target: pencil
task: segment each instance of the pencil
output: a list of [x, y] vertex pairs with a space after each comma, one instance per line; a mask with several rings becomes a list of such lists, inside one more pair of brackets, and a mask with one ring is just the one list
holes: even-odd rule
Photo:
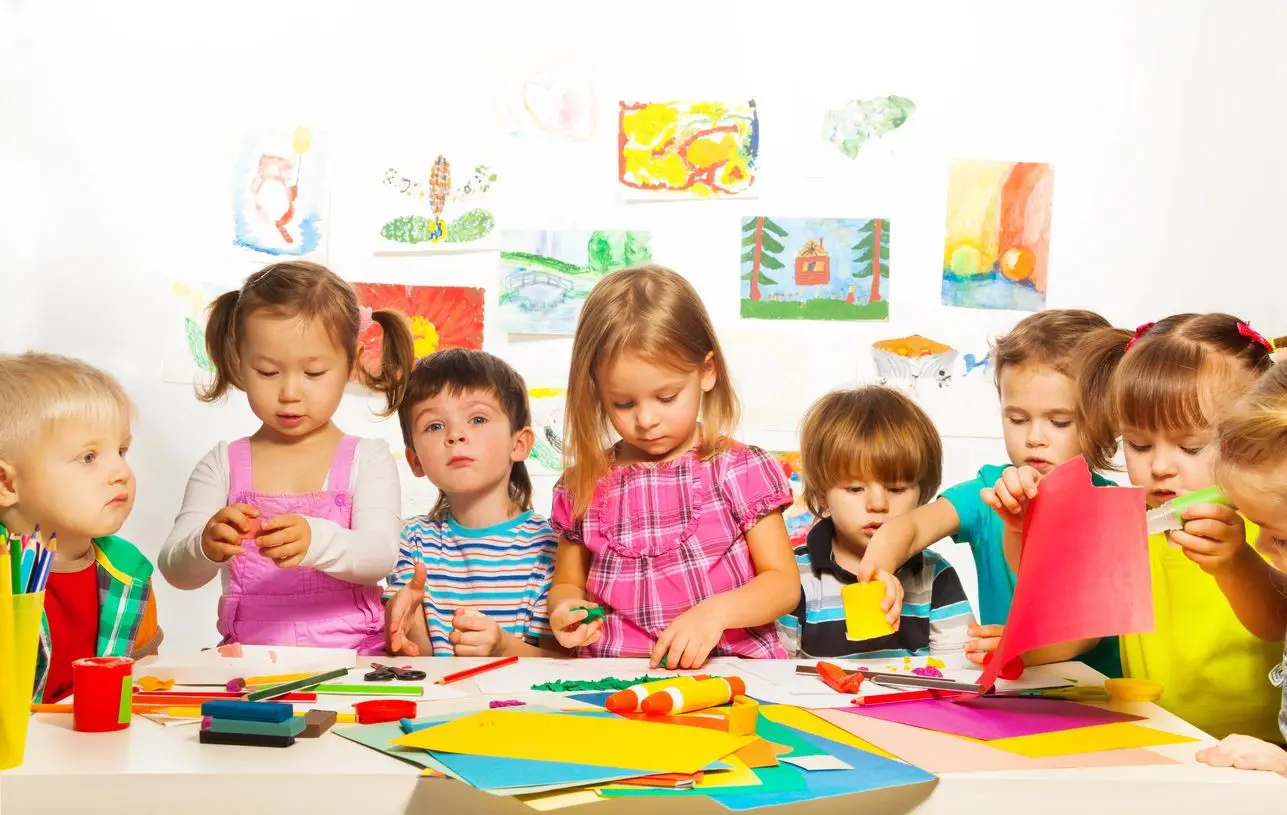
[[447, 675], [435, 681], [434, 684], [443, 685], [474, 676], [497, 668], [516, 663], [520, 657], [513, 655]]
[[246, 695], [245, 700], [252, 702], [275, 698], [291, 692], [305, 689], [347, 675], [349, 668], [339, 668], [334, 670], [301, 679], [267, 687], [254, 691]]

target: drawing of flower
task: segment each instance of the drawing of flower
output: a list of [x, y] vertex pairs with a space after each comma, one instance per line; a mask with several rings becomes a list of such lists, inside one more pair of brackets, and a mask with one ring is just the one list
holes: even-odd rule
[[[363, 307], [370, 310], [393, 309], [405, 315], [410, 323], [417, 359], [448, 348], [482, 349], [484, 290], [479, 288], [354, 283], [354, 288]], [[369, 367], [377, 366], [382, 351], [383, 331], [377, 323], [366, 324], [360, 336], [364, 363]]]

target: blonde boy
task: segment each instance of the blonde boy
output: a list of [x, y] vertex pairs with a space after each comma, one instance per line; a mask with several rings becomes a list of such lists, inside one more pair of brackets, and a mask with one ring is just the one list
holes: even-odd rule
[[136, 496], [133, 475], [125, 457], [130, 443], [131, 403], [116, 379], [81, 361], [50, 354], [30, 352], [0, 358], [0, 536], [30, 535], [38, 528], [47, 543], [55, 533], [58, 539], [46, 592], [33, 698], [53, 702], [71, 693], [71, 664], [76, 659], [93, 656], [142, 656], [156, 652], [161, 637], [150, 578], [154, 567], [133, 544], [115, 536], [128, 516]]

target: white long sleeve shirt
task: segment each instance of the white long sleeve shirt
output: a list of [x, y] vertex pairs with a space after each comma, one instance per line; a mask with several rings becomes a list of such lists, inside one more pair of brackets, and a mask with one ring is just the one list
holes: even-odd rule
[[[349, 486], [353, 500], [352, 529], [345, 528], [330, 520], [306, 517], [312, 535], [309, 549], [300, 565], [322, 571], [334, 577], [359, 585], [373, 585], [390, 574], [398, 557], [401, 528], [401, 493], [396, 463], [386, 441], [362, 437], [356, 445]], [[227, 443], [221, 442], [197, 463], [188, 481], [182, 507], [158, 557], [160, 571], [168, 582], [179, 589], [199, 589], [219, 574], [226, 592], [228, 575], [225, 564], [211, 561], [201, 549], [201, 536], [210, 517], [229, 503], [230, 475]], [[336, 485], [326, 484], [323, 489], [337, 489]]]

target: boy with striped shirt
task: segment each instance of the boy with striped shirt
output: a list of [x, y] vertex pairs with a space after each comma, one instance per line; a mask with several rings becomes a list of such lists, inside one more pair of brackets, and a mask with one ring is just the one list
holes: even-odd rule
[[841, 596], [842, 587], [852, 583], [871, 535], [889, 518], [911, 511], [936, 494], [941, 477], [941, 442], [933, 423], [913, 401], [895, 390], [875, 386], [831, 393], [812, 406], [803, 423], [801, 450], [805, 501], [819, 519], [795, 553], [800, 572], [801, 596], [795, 612], [779, 620], [779, 633], [793, 657], [893, 658], [961, 653], [973, 615], [956, 571], [944, 558], [930, 551], [917, 554], [897, 569], [892, 577], [902, 584], [904, 595], [900, 625], [893, 634], [861, 641], [849, 641]]

